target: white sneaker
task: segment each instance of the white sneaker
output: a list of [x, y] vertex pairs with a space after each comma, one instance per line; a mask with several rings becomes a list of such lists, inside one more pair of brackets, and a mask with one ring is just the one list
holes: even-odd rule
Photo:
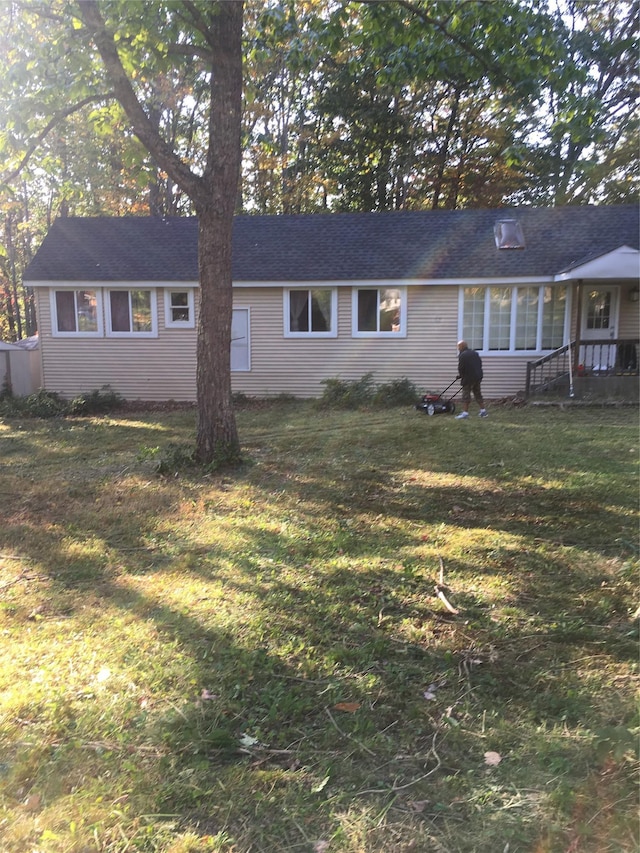
[[469, 417], [469, 416], [468, 412], [464, 411], [454, 417], [457, 419], [464, 419]]
[[485, 409], [481, 409], [479, 413], [479, 417], [488, 417], [488, 413]]

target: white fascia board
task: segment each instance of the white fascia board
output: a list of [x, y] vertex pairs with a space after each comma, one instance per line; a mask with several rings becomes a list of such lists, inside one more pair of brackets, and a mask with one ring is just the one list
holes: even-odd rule
[[168, 288], [179, 289], [198, 288], [200, 284], [196, 281], [166, 281], [110, 280], [36, 280], [23, 282], [25, 287], [69, 288], [79, 290], [89, 290], [99, 288], [115, 289], [119, 288], [130, 289]]
[[612, 251], [575, 266], [560, 273], [555, 276], [556, 281], [580, 280], [585, 279], [595, 281], [613, 281], [618, 280], [637, 281], [640, 277], [640, 252], [636, 249], [624, 245]]
[[[299, 288], [323, 288], [345, 287], [368, 288], [379, 287], [392, 288], [400, 286], [474, 286], [546, 284], [564, 280], [563, 276], [527, 276], [523, 277], [510, 277], [431, 279], [412, 279], [322, 280], [233, 281], [233, 288], [272, 288], [276, 287]], [[133, 289], [154, 288], [200, 288], [199, 281], [120, 281], [36, 280], [23, 282], [28, 287], [48, 287], [52, 288], [93, 289], [100, 287], [111, 289], [122, 288]]]
[[339, 287], [372, 288], [376, 287], [391, 288], [396, 288], [400, 286], [440, 286], [444, 285], [459, 286], [523, 285], [553, 283], [555, 279], [551, 276], [528, 276], [526, 277], [511, 277], [437, 279], [407, 279], [401, 278], [384, 280], [380, 279], [366, 280], [307, 280], [297, 281], [293, 280], [279, 281], [233, 281], [234, 288], [272, 288], [276, 287], [297, 288], [328, 288]]

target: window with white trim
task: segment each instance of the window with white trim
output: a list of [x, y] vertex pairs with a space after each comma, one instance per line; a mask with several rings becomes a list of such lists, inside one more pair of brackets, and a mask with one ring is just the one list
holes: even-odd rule
[[195, 324], [194, 299], [194, 292], [192, 288], [184, 289], [175, 289], [165, 288], [164, 294], [165, 306], [165, 326], [169, 328], [193, 328]]
[[564, 344], [567, 306], [567, 286], [528, 285], [511, 287], [499, 286], [481, 286], [461, 288], [461, 323], [462, 337], [472, 349], [488, 352], [535, 352], [554, 349]]
[[284, 319], [285, 337], [335, 337], [337, 333], [337, 292], [335, 288], [291, 288], [284, 291]]
[[101, 302], [99, 292], [95, 290], [81, 289], [62, 289], [53, 291], [51, 296], [52, 332], [54, 336], [75, 335], [97, 336], [102, 334], [101, 323]]
[[106, 327], [108, 336], [117, 337], [157, 337], [157, 310], [156, 291], [144, 289], [115, 289], [107, 292], [106, 305]]
[[352, 305], [353, 331], [353, 336], [405, 336], [406, 292], [404, 288], [354, 288]]

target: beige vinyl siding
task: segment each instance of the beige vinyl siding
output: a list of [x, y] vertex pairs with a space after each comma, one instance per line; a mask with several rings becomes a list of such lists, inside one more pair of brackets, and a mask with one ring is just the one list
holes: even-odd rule
[[[352, 286], [338, 286], [338, 338], [284, 338], [283, 287], [235, 287], [234, 304], [250, 308], [250, 371], [231, 373], [233, 391], [260, 398], [288, 394], [300, 397], [317, 397], [323, 393], [323, 379], [357, 380], [369, 372], [377, 384], [408, 378], [420, 391], [442, 391], [457, 375], [458, 287], [454, 285], [411, 286], [407, 288], [407, 337], [352, 338]], [[196, 329], [165, 329], [163, 289], [157, 290], [158, 338], [52, 337], [50, 306], [49, 289], [42, 287], [36, 289], [43, 361], [43, 383], [45, 388], [68, 397], [109, 385], [126, 399], [192, 401], [196, 400]], [[483, 389], [488, 400], [511, 395], [525, 388], [527, 356], [496, 354], [483, 356], [485, 378]], [[447, 394], [457, 391], [457, 382]]]
[[232, 374], [233, 389], [254, 396], [270, 396], [286, 393], [301, 397], [315, 397], [323, 393], [322, 379], [335, 378], [347, 381], [361, 378], [365, 373], [372, 373], [375, 382], [382, 383], [406, 377], [417, 383], [421, 382], [426, 363], [423, 329], [426, 324], [432, 326], [432, 334], [442, 341], [449, 335], [449, 358], [438, 344], [437, 370], [446, 370], [446, 362], [455, 369], [455, 338], [457, 323], [457, 303], [444, 295], [445, 288], [429, 288], [429, 299], [426, 294], [427, 288], [409, 288], [408, 293], [408, 337], [388, 338], [352, 338], [352, 286], [340, 286], [338, 290], [338, 338], [285, 338], [282, 287], [239, 289], [236, 293], [236, 303], [251, 305], [251, 372]]
[[640, 302], [632, 302], [629, 295], [632, 287], [638, 288], [637, 282], [636, 284], [621, 288], [621, 296], [619, 322], [619, 337], [625, 339], [637, 339], [640, 335]]
[[[322, 379], [335, 378], [345, 381], [360, 379], [365, 374], [372, 373], [374, 381], [379, 384], [407, 378], [420, 390], [440, 391], [454, 380], [457, 372], [458, 286], [414, 286], [407, 288], [407, 336], [395, 338], [352, 338], [352, 286], [338, 287], [338, 338], [285, 338], [282, 288], [236, 288], [235, 297], [237, 304], [251, 305], [251, 372], [232, 374], [233, 391], [257, 397], [290, 394], [300, 397], [318, 397], [323, 391]], [[524, 388], [527, 358], [523, 356], [484, 357], [486, 396], [506, 396]]]
[[108, 385], [126, 399], [152, 401], [165, 400], [194, 401], [196, 397], [196, 329], [165, 329], [163, 289], [157, 290], [158, 338], [52, 337], [52, 321], [49, 292], [48, 288], [37, 288], [38, 314], [43, 363], [43, 383], [46, 390], [58, 392], [67, 399]]

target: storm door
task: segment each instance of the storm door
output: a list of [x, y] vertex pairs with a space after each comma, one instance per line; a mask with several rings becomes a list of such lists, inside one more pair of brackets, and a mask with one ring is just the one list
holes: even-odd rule
[[587, 372], [598, 373], [611, 373], [615, 369], [617, 347], [615, 342], [617, 337], [619, 304], [619, 287], [611, 286], [595, 286], [583, 285], [582, 304], [582, 317], [580, 339], [581, 344], [579, 360]]

